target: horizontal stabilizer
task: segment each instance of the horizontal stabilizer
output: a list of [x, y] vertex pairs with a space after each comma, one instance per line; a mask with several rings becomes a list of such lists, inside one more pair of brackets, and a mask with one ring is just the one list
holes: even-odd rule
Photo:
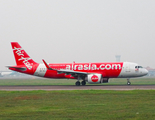
[[5, 66], [9, 68], [9, 69], [12, 68], [17, 69], [22, 71], [26, 71], [26, 67], [19, 67], [9, 66]]

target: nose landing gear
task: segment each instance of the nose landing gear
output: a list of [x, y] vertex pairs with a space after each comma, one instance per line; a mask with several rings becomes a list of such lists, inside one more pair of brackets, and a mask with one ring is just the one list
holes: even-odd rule
[[127, 85], [131, 85], [130, 79], [128, 77], [127, 81]]

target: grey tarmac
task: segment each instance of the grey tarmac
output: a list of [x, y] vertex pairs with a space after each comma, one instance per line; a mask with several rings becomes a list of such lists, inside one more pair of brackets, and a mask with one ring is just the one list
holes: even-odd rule
[[83, 86], [67, 85], [21, 85], [17, 86], [0, 86], [0, 90], [9, 91], [25, 91], [40, 90], [45, 90], [49, 91], [54, 90], [155, 90], [155, 85], [89, 85]]

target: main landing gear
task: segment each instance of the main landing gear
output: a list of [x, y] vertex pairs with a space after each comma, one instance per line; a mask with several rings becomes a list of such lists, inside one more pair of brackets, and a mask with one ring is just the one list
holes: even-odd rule
[[127, 81], [127, 85], [131, 85], [130, 79], [128, 77]]
[[83, 80], [80, 84], [80, 81], [78, 81], [74, 84], [77, 86], [80, 86], [81, 83], [82, 86], [86, 85], [86, 81]]
[[[76, 86], [80, 86], [80, 84], [83, 86], [87, 85], [86, 84], [86, 81], [85, 80], [80, 77], [82, 76], [78, 76], [78, 79], [76, 83], [75, 84]], [[80, 80], [84, 80], [83, 81], [80, 83]]]
[[83, 80], [81, 83], [83, 86], [86, 85], [86, 81]]
[[77, 86], [80, 86], [80, 81], [78, 81], [74, 84]]

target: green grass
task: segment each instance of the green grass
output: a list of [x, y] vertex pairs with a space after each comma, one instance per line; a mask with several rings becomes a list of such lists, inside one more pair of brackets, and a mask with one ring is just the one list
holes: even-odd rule
[[155, 90], [144, 90], [122, 91], [115, 91], [95, 90], [75, 90], [71, 91], [0, 91], [0, 120], [22, 120], [26, 119], [31, 120], [35, 119], [36, 120], [45, 120], [49, 119], [56, 120], [70, 120], [74, 119], [79, 120], [96, 120], [94, 119], [103, 120], [154, 120], [155, 118]]
[[[67, 79], [0, 79], [0, 85], [75, 85], [76, 80], [72, 79], [74, 80], [70, 79], [69, 80]], [[145, 85], [154, 84], [155, 86], [155, 78], [137, 78], [135, 79], [130, 79], [130, 80], [133, 86], [134, 85]], [[109, 83], [96, 84], [99, 85], [125, 85], [127, 84], [127, 80], [125, 79], [110, 79]], [[90, 85], [95, 85], [93, 84], [89, 84]], [[87, 84], [88, 86], [88, 82]]]

